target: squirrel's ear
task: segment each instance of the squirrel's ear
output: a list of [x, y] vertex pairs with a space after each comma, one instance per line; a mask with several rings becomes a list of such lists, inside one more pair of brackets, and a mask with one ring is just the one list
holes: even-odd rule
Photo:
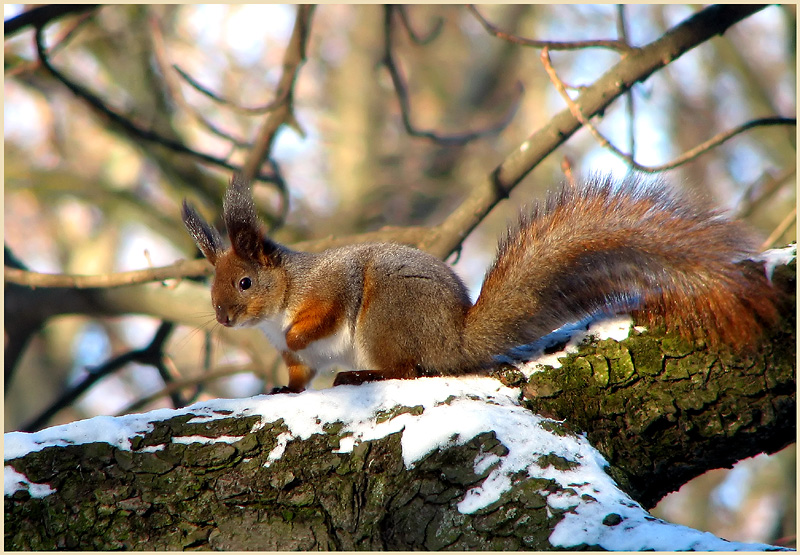
[[264, 236], [262, 239], [261, 263], [265, 265], [278, 266], [282, 263], [282, 254], [284, 250], [279, 244]]
[[280, 247], [265, 236], [261, 230], [261, 225], [258, 219], [252, 197], [251, 186], [239, 173], [233, 175], [227, 190], [223, 204], [223, 215], [230, 239], [232, 247], [236, 254], [242, 258], [264, 264], [277, 264]]
[[218, 254], [223, 250], [221, 237], [217, 230], [209, 225], [185, 199], [182, 206], [182, 215], [183, 223], [206, 258], [213, 265], [215, 265]]

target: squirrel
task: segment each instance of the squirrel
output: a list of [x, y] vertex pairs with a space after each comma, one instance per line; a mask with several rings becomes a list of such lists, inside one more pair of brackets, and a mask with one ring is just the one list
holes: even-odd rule
[[281, 354], [288, 368], [289, 383], [282, 391], [302, 392], [318, 370], [331, 364], [351, 368], [338, 373], [333, 385], [361, 383], [365, 381], [488, 372], [510, 349], [531, 343], [566, 324], [599, 313], [633, 312], [647, 324], [659, 324], [692, 338], [704, 338], [711, 347], [726, 344], [738, 352], [749, 347], [768, 323], [777, 319], [773, 288], [758, 266], [738, 263], [757, 252], [742, 224], [725, 219], [720, 212], [635, 176], [616, 181], [608, 176], [595, 176], [582, 185], [566, 185], [526, 211], [500, 242], [496, 259], [489, 269], [476, 303], [472, 303], [464, 284], [445, 262], [421, 250], [392, 242], [356, 244], [315, 253], [294, 251], [268, 238], [257, 216], [249, 183], [237, 174], [232, 178], [223, 201], [223, 217], [231, 243], [226, 249], [220, 235], [184, 200], [181, 218], [201, 252], [216, 269], [210, 294], [218, 323], [227, 327], [258, 326]]

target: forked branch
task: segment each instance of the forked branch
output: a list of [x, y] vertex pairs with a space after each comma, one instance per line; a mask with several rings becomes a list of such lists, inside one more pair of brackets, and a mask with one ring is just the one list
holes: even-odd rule
[[704, 153], [740, 134], [756, 127], [778, 125], [796, 125], [796, 119], [781, 117], [758, 118], [745, 123], [727, 131], [720, 133], [687, 151], [670, 162], [655, 166], [647, 166], [636, 162], [633, 155], [622, 151], [607, 139], [582, 112], [577, 103], [571, 99], [566, 90], [565, 84], [561, 81], [551, 63], [548, 47], [544, 47], [540, 57], [547, 73], [555, 87], [566, 103], [570, 111], [579, 122], [586, 127], [599, 143], [627, 162], [631, 168], [641, 172], [650, 173], [657, 173], [678, 167], [697, 158]]

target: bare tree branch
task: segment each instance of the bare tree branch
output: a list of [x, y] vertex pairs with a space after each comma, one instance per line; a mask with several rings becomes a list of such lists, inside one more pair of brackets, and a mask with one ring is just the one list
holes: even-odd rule
[[734, 217], [738, 219], [743, 219], [752, 214], [755, 209], [762, 204], [785, 184], [792, 176], [796, 174], [796, 165], [792, 165], [776, 175], [766, 173], [759, 179], [753, 182], [745, 192], [734, 213]]
[[234, 147], [245, 149], [251, 146], [248, 142], [243, 139], [235, 137], [229, 133], [221, 129], [208, 119], [188, 102], [181, 91], [179, 80], [170, 69], [168, 58], [162, 32], [155, 19], [151, 18], [149, 23], [152, 32], [155, 58], [157, 64], [164, 79], [168, 94], [173, 101], [191, 115], [203, 127], [211, 133], [232, 143]]
[[[636, 120], [635, 113], [635, 101], [632, 88], [625, 93], [628, 130], [627, 128], [628, 140], [628, 149], [632, 158], [635, 157], [636, 147], [636, 143], [635, 124]], [[622, 41], [626, 44], [630, 45], [625, 7], [622, 3], [616, 6], [617, 18], [617, 32]]]
[[[150, 343], [142, 349], [131, 351], [118, 356], [96, 368], [90, 369], [86, 378], [65, 392], [54, 402], [41, 413], [21, 428], [22, 431], [35, 431], [46, 425], [55, 414], [69, 406], [101, 379], [123, 368], [130, 363], [135, 362], [160, 368], [163, 364], [163, 351], [165, 343], [174, 328], [174, 324], [164, 321], [159, 327]], [[177, 408], [184, 406], [176, 391], [170, 394]]]
[[400, 19], [409, 36], [413, 42], [419, 45], [428, 45], [438, 37], [443, 27], [444, 20], [440, 18], [437, 19], [433, 29], [424, 37], [418, 34], [414, 29], [409, 19], [407, 6], [403, 5], [394, 6], [400, 17]]
[[142, 283], [208, 275], [212, 273], [213, 269], [204, 258], [190, 261], [182, 260], [168, 266], [124, 272], [95, 275], [83, 275], [49, 274], [33, 272], [4, 266], [4, 281], [33, 288], [42, 287], [59, 287], [81, 289], [118, 287]]
[[93, 11], [101, 5], [94, 4], [50, 4], [31, 8], [18, 15], [8, 20], [4, 21], [4, 37], [7, 38], [29, 27], [40, 28], [54, 21], [63, 17], [87, 11]]
[[[689, 50], [726, 31], [729, 27], [766, 7], [765, 5], [713, 5], [705, 8], [677, 25], [652, 43], [631, 51], [580, 94], [576, 102], [587, 117], [599, 114], [636, 83], [644, 81], [657, 70], [667, 65]], [[441, 258], [447, 257], [498, 202], [506, 197], [519, 182], [548, 155], [572, 136], [583, 125], [568, 108], [552, 117], [550, 121], [518, 146], [491, 174], [476, 184], [471, 194], [441, 225], [437, 226], [423, 243], [422, 248]]]
[[[479, 138], [496, 134], [506, 128], [512, 119], [519, 105], [519, 100], [513, 103], [504, 117], [501, 121], [482, 130], [462, 133], [445, 135], [432, 131], [418, 129], [411, 121], [411, 111], [410, 100], [407, 86], [392, 49], [392, 38], [393, 34], [392, 15], [397, 8], [392, 6], [384, 6], [384, 49], [381, 63], [388, 69], [400, 105], [402, 122], [407, 133], [414, 137], [425, 138], [442, 145], [463, 145]], [[522, 85], [518, 84], [520, 97], [523, 92]]]
[[624, 153], [614, 145], [603, 135], [599, 131], [581, 111], [579, 106], [570, 98], [563, 83], [559, 78], [552, 65], [549, 55], [549, 51], [546, 46], [541, 53], [541, 59], [548, 75], [559, 93], [576, 119], [587, 128], [599, 143], [627, 162], [632, 169], [647, 173], [657, 173], [678, 167], [696, 158], [715, 147], [718, 146], [737, 135], [755, 127], [775, 125], [796, 125], [796, 118], [773, 117], [752, 120], [727, 131], [718, 134], [684, 153], [672, 161], [658, 166], [645, 166], [635, 161], [632, 153]]
[[515, 44], [540, 48], [547, 47], [553, 50], [576, 50], [590, 48], [603, 48], [618, 51], [624, 54], [634, 49], [625, 40], [602, 40], [580, 41], [551, 41], [531, 39], [521, 37], [502, 31], [489, 22], [477, 9], [474, 5], [467, 5], [468, 9], [476, 18], [481, 24], [487, 32], [497, 37]]
[[[119, 127], [131, 136], [154, 143], [179, 153], [187, 155], [206, 163], [214, 165], [230, 170], [238, 171], [238, 168], [225, 160], [190, 148], [181, 142], [165, 137], [151, 130], [142, 127], [108, 107], [104, 101], [84, 87], [71, 80], [51, 64], [44, 42], [44, 27], [36, 27], [35, 41], [38, 58], [43, 67], [57, 80], [63, 84], [77, 97], [81, 99], [94, 109], [98, 114]], [[261, 181], [279, 184], [279, 178], [274, 174], [264, 174], [259, 172], [256, 177]]]
[[[262, 165], [269, 158], [274, 140], [280, 128], [284, 125], [288, 125], [300, 134], [305, 135], [297, 121], [293, 110], [294, 86], [300, 70], [306, 59], [306, 53], [312, 18], [315, 9], [314, 5], [298, 5], [294, 28], [285, 52], [282, 65], [283, 70], [276, 89], [276, 99], [281, 99], [278, 105], [268, 113], [258, 132], [252, 148], [243, 166], [242, 173], [245, 179], [249, 180], [258, 174]], [[288, 209], [288, 199], [284, 191], [282, 212], [285, 214]]]
[[[60, 30], [52, 45], [49, 50], [49, 55], [52, 57], [68, 45], [71, 40], [83, 26], [93, 18], [96, 13], [90, 12], [78, 17], [69, 25], [64, 25], [64, 29]], [[42, 64], [37, 60], [23, 62], [11, 67], [6, 70], [5, 76], [9, 77], [21, 75], [39, 68]]]
[[[240, 366], [224, 366], [197, 376], [175, 380], [167, 384], [160, 390], [135, 401], [116, 414], [120, 416], [141, 410], [151, 403], [159, 399], [170, 395], [175, 392], [190, 386], [200, 386], [215, 380], [245, 373], [257, 374], [261, 374], [261, 369], [252, 364]], [[276, 355], [274, 358], [276, 365], [281, 359]]]
[[273, 110], [283, 104], [291, 89], [285, 89], [281, 95], [276, 97], [274, 100], [262, 106], [250, 107], [243, 106], [226, 99], [211, 90], [200, 83], [179, 66], [173, 63], [172, 67], [189, 85], [202, 94], [206, 96], [215, 102], [229, 107], [234, 110], [243, 113], [260, 115]]
[[793, 224], [796, 225], [797, 210], [796, 205], [776, 227], [766, 240], [762, 244], [760, 249], [765, 250], [774, 246], [776, 242]]

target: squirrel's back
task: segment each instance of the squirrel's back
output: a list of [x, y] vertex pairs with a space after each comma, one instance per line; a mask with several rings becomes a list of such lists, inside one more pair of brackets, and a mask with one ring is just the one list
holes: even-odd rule
[[761, 268], [738, 263], [756, 253], [755, 245], [743, 225], [724, 218], [719, 212], [666, 188], [662, 182], [647, 182], [634, 176], [618, 182], [609, 177], [596, 177], [579, 186], [565, 186], [541, 204], [534, 205], [500, 243], [496, 259], [487, 274], [480, 296], [466, 317], [465, 343], [475, 354], [483, 352], [503, 353], [509, 348], [538, 339], [561, 326], [598, 312], [637, 311], [647, 323], [663, 322], [667, 328], [689, 336], [706, 338], [712, 345], [727, 344], [740, 351], [758, 337], [765, 323], [776, 318], [773, 292]]

